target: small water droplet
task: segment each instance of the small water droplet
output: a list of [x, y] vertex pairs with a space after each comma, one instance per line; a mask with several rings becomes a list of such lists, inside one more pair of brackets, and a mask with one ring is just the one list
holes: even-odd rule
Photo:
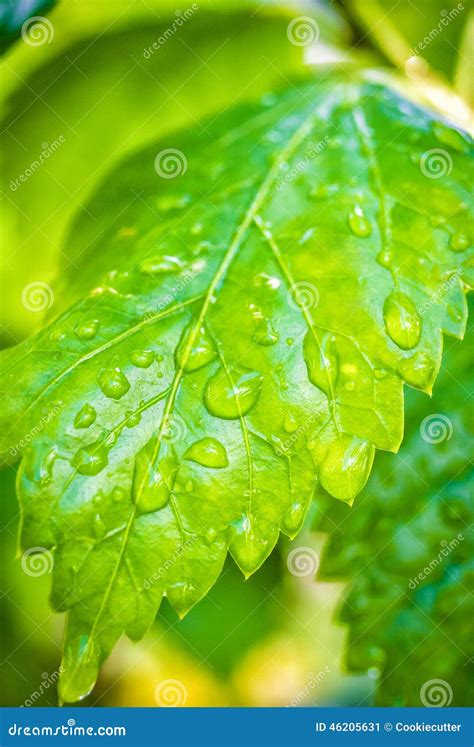
[[113, 503], [119, 503], [125, 498], [126, 494], [125, 490], [121, 487], [117, 486], [112, 490], [111, 497]]
[[387, 333], [396, 345], [405, 351], [414, 348], [420, 340], [422, 324], [414, 303], [409, 297], [399, 291], [394, 291], [387, 298], [384, 304], [383, 315]]
[[154, 355], [153, 350], [137, 350], [132, 351], [131, 356], [131, 361], [134, 366], [141, 368], [147, 368], [153, 363]]
[[100, 326], [100, 321], [96, 319], [92, 319], [79, 323], [75, 328], [75, 332], [77, 336], [81, 339], [86, 340], [92, 339], [96, 334]]
[[98, 376], [98, 382], [101, 389], [106, 396], [117, 400], [126, 394], [130, 388], [130, 385], [127, 379], [123, 373], [119, 368], [111, 368], [109, 369], [103, 369]]
[[181, 195], [165, 195], [161, 196], [156, 200], [156, 204], [159, 210], [163, 212], [168, 212], [172, 210], [178, 210], [183, 208], [187, 206], [192, 200], [191, 195], [187, 194], [183, 194]]
[[214, 528], [210, 528], [206, 531], [205, 538], [206, 541], [208, 545], [212, 544], [216, 540], [217, 534], [218, 534], [216, 529]]
[[292, 433], [297, 430], [299, 426], [298, 422], [294, 416], [291, 412], [286, 412], [284, 416], [283, 422], [283, 426], [284, 430], [288, 433]]
[[266, 347], [271, 346], [277, 343], [279, 339], [279, 336], [272, 324], [268, 319], [264, 318], [259, 320], [252, 338], [255, 343]]
[[369, 222], [360, 206], [355, 206], [353, 210], [350, 212], [348, 220], [350, 228], [354, 235], [364, 238], [369, 236], [372, 230]]
[[393, 255], [391, 251], [387, 249], [383, 249], [377, 254], [376, 259], [379, 264], [384, 267], [388, 269], [391, 265], [393, 260]]
[[254, 278], [254, 284], [258, 287], [266, 287], [270, 289], [275, 290], [279, 288], [281, 284], [281, 280], [277, 277], [271, 276], [263, 272], [258, 274]]
[[164, 360], [164, 356], [160, 353], [157, 353], [155, 357], [157, 362], [162, 362]]
[[217, 352], [213, 340], [204, 326], [197, 329], [195, 323], [191, 323], [184, 331], [182, 335], [175, 354], [176, 364], [180, 367], [187, 373], [198, 370], [216, 358]]
[[203, 229], [203, 227], [202, 223], [194, 223], [190, 230], [191, 235], [196, 236], [201, 234]]
[[180, 271], [184, 267], [184, 263], [178, 258], [174, 256], [164, 255], [156, 255], [156, 256], [143, 260], [139, 266], [139, 271], [144, 274], [155, 275], [167, 273], [175, 273]]
[[338, 375], [338, 359], [334, 336], [329, 333], [325, 333], [318, 344], [317, 338], [312, 330], [308, 330], [305, 336], [303, 345], [304, 357], [306, 363], [309, 381], [322, 390], [328, 397], [332, 398]]
[[66, 338], [68, 336], [67, 335], [66, 331], [60, 328], [58, 328], [53, 330], [50, 334], [50, 340], [53, 342], [58, 342]]
[[228, 371], [221, 366], [214, 376], [207, 381], [204, 394], [204, 403], [211, 415], [226, 419], [236, 419], [248, 413], [254, 406], [258, 400], [263, 382], [263, 376], [259, 373], [237, 365], [230, 367]]
[[106, 528], [104, 523], [100, 516], [100, 514], [96, 514], [93, 521], [93, 532], [95, 537], [99, 540], [103, 538], [106, 532]]
[[373, 371], [375, 379], [380, 380], [385, 379], [388, 374], [387, 370], [381, 368], [377, 368]]
[[409, 385], [417, 388], [424, 389], [430, 386], [434, 376], [435, 368], [434, 363], [427, 353], [420, 351], [409, 358], [402, 360], [398, 366], [398, 372]]
[[450, 240], [449, 247], [452, 251], [457, 252], [462, 252], [469, 248], [470, 243], [469, 238], [466, 233], [458, 232], [453, 234]]
[[191, 480], [187, 480], [184, 487], [186, 492], [189, 493], [190, 493], [193, 491], [194, 487], [194, 485], [192, 481]]
[[94, 407], [86, 402], [76, 415], [74, 422], [74, 427], [79, 429], [80, 428], [86, 428], [90, 426], [96, 419], [97, 413]]
[[206, 437], [191, 445], [184, 454], [184, 459], [196, 462], [206, 467], [213, 468], [223, 468], [229, 465], [226, 451], [223, 445], [217, 440], [211, 437]]
[[287, 337], [285, 341], [288, 346], [292, 346], [294, 343], [294, 338], [290, 337]]
[[132, 428], [139, 424], [141, 420], [141, 413], [138, 411], [127, 411], [126, 416], [126, 425], [128, 428]]

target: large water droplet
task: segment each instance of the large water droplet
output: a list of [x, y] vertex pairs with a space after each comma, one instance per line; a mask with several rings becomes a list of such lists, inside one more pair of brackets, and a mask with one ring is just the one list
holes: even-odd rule
[[288, 433], [292, 433], [296, 431], [299, 427], [298, 422], [292, 413], [286, 412], [284, 416], [283, 422], [283, 426], [284, 430]]
[[152, 350], [134, 350], [131, 354], [131, 361], [134, 366], [141, 368], [148, 368], [153, 362], [154, 358], [154, 354]]
[[435, 368], [434, 363], [428, 354], [420, 351], [409, 358], [402, 360], [398, 366], [398, 371], [405, 381], [410, 385], [417, 388], [425, 389], [431, 385], [434, 376]]
[[175, 353], [176, 364], [188, 373], [199, 369], [216, 358], [217, 352], [214, 342], [204, 325], [197, 329], [193, 322], [183, 333]]
[[255, 525], [255, 521], [247, 515], [243, 515], [238, 521], [232, 523], [230, 530], [230, 546], [232, 554], [245, 575], [247, 577], [259, 567], [268, 555], [271, 548], [269, 541], [260, 535]]
[[90, 426], [96, 420], [97, 414], [95, 408], [86, 402], [76, 415], [74, 422], [74, 427], [79, 429], [80, 428], [86, 428]]
[[391, 339], [402, 349], [407, 350], [414, 348], [420, 340], [422, 324], [414, 303], [409, 297], [399, 291], [393, 291], [384, 303], [383, 313], [386, 330]]
[[184, 263], [178, 258], [174, 256], [164, 255], [156, 255], [156, 256], [143, 260], [139, 266], [139, 271], [144, 274], [155, 275], [166, 273], [175, 273], [180, 271], [184, 267]]
[[107, 397], [117, 400], [126, 394], [130, 388], [130, 385], [127, 379], [123, 373], [119, 368], [111, 368], [109, 369], [104, 369], [99, 373], [98, 381], [100, 388]]
[[209, 412], [214, 416], [226, 419], [236, 419], [248, 413], [256, 403], [260, 395], [263, 380], [263, 376], [259, 373], [237, 365], [230, 367], [227, 372], [222, 366], [206, 384], [204, 395], [204, 403]]
[[366, 482], [370, 472], [374, 454], [374, 447], [369, 443], [358, 438], [346, 434], [342, 434], [329, 445], [324, 459], [320, 467], [320, 477], [323, 487], [336, 498], [343, 501], [351, 502], [362, 489]]
[[223, 468], [229, 465], [226, 451], [223, 445], [217, 440], [211, 437], [206, 437], [191, 445], [184, 455], [184, 459], [196, 462], [206, 467], [213, 468]]
[[459, 152], [467, 152], [469, 149], [469, 143], [459, 131], [440, 122], [435, 122], [433, 125], [433, 133], [439, 142]]
[[101, 658], [101, 653], [97, 644], [92, 638], [85, 634], [76, 637], [66, 644], [63, 663], [58, 685], [58, 692], [61, 702], [72, 703], [83, 699], [91, 692], [97, 679]]
[[72, 460], [72, 464], [77, 470], [81, 474], [89, 476], [96, 475], [104, 469], [108, 463], [108, 450], [102, 437], [100, 439], [84, 447], [82, 447], [77, 451]]
[[87, 320], [80, 323], [76, 326], [75, 331], [77, 335], [80, 339], [88, 340], [93, 338], [96, 334], [98, 330], [101, 322], [97, 319], [90, 319], [92, 320]]
[[296, 501], [291, 504], [284, 514], [282, 518], [281, 528], [290, 538], [294, 538], [299, 532], [303, 524], [306, 512], [306, 504]]
[[132, 485], [132, 497], [139, 511], [145, 513], [153, 512], [165, 506], [169, 500], [179, 466], [169, 444], [161, 443], [159, 450], [156, 437], [152, 437], [148, 443], [139, 451], [136, 457]]
[[316, 334], [311, 328], [306, 334], [303, 345], [304, 355], [308, 373], [309, 381], [326, 393], [329, 398], [332, 398], [338, 375], [338, 357], [337, 355], [334, 336], [329, 333], [325, 333], [322, 337], [318, 345]]
[[58, 455], [58, 449], [56, 445], [51, 446], [51, 442], [38, 440], [34, 447], [25, 451], [23, 466], [27, 477], [30, 481], [37, 482], [42, 487], [51, 481], [53, 468]]
[[372, 232], [371, 226], [362, 209], [360, 206], [355, 206], [353, 210], [350, 212], [348, 220], [351, 231], [358, 237], [368, 237]]
[[93, 532], [96, 539], [98, 540], [102, 539], [105, 535], [106, 531], [106, 527], [100, 515], [101, 514], [96, 514], [93, 521]]
[[457, 232], [453, 234], [450, 240], [449, 247], [452, 251], [457, 252], [462, 252], [469, 248], [470, 243], [468, 235], [461, 232]]

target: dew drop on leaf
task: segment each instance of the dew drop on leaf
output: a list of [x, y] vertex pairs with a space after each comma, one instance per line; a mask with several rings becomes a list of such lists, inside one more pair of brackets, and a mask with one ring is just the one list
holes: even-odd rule
[[87, 340], [92, 339], [96, 335], [98, 330], [100, 326], [100, 321], [96, 319], [92, 319], [90, 320], [84, 321], [77, 325], [75, 329], [75, 333], [80, 339]]
[[372, 230], [369, 222], [360, 206], [355, 206], [353, 210], [350, 212], [348, 220], [350, 229], [355, 236], [364, 238], [369, 236]]
[[153, 275], [157, 275], [167, 273], [175, 273], [180, 271], [184, 267], [184, 263], [175, 256], [163, 255], [156, 255], [156, 256], [143, 260], [139, 266], [139, 271], [144, 274]]
[[469, 144], [460, 132], [453, 128], [446, 125], [441, 122], [435, 122], [433, 125], [433, 133], [439, 142], [461, 153], [469, 151]]
[[308, 373], [308, 377], [312, 384], [321, 389], [331, 399], [338, 375], [338, 359], [336, 349], [334, 336], [329, 333], [325, 333], [318, 344], [317, 338], [313, 330], [309, 329], [305, 336], [303, 345], [304, 357], [306, 364]]
[[74, 427], [78, 429], [82, 428], [86, 428], [96, 421], [97, 414], [95, 409], [91, 404], [86, 403], [78, 412], [74, 420]]
[[230, 529], [230, 546], [232, 553], [245, 576], [247, 577], [258, 568], [268, 555], [269, 549], [269, 543], [254, 526], [254, 522], [249, 516], [244, 514], [240, 519], [232, 523]]
[[172, 451], [166, 443], [158, 444], [156, 437], [152, 437], [148, 443], [139, 451], [136, 457], [132, 485], [132, 497], [139, 511], [143, 513], [153, 512], [165, 506], [169, 500], [179, 466]]
[[126, 394], [130, 388], [130, 385], [127, 379], [123, 373], [119, 368], [112, 368], [108, 369], [103, 369], [100, 373], [98, 379], [99, 386], [104, 394], [108, 397], [117, 400]]
[[461, 232], [457, 232], [452, 236], [450, 240], [449, 247], [452, 251], [457, 252], [462, 252], [469, 248], [470, 243], [469, 238], [466, 234]]
[[399, 291], [394, 291], [387, 298], [384, 304], [383, 312], [385, 327], [388, 335], [398, 347], [404, 350], [408, 350], [414, 348], [418, 343], [420, 339], [422, 324], [414, 303], [409, 297]]
[[204, 392], [204, 402], [207, 409], [212, 415], [225, 419], [236, 419], [248, 413], [254, 406], [258, 400], [263, 380], [263, 376], [259, 373], [237, 365], [231, 366], [227, 372], [222, 366], [207, 383]]
[[279, 337], [272, 324], [268, 319], [260, 319], [257, 324], [252, 339], [258, 344], [266, 347], [274, 345], [278, 341]]
[[306, 510], [306, 506], [300, 502], [293, 502], [283, 515], [281, 525], [282, 530], [292, 538], [296, 536], [300, 530], [304, 521]]
[[134, 366], [141, 368], [147, 368], [153, 363], [154, 355], [153, 351], [149, 350], [134, 350], [131, 354], [131, 361]]
[[180, 367], [187, 373], [195, 371], [201, 368], [213, 360], [217, 357], [217, 351], [213, 340], [204, 326], [196, 330], [196, 323], [191, 323], [183, 333], [176, 350], [175, 357], [177, 366]]
[[113, 503], [118, 503], [122, 501], [125, 497], [126, 493], [124, 489], [119, 486], [117, 486], [112, 490], [111, 497]]
[[71, 463], [77, 470], [81, 474], [89, 476], [96, 475], [103, 470], [108, 463], [108, 450], [104, 443], [103, 438], [101, 438], [96, 441], [86, 446], [79, 449], [74, 456]]
[[211, 437], [206, 437], [191, 445], [184, 454], [184, 459], [195, 462], [209, 468], [223, 468], [228, 466], [228, 460], [225, 448], [218, 440]]
[[292, 413], [286, 412], [284, 416], [283, 422], [283, 426], [284, 430], [288, 433], [292, 433], [298, 429], [298, 422]]
[[409, 358], [402, 360], [398, 366], [398, 372], [409, 385], [422, 389], [430, 385], [435, 372], [435, 368], [434, 363], [428, 354], [424, 352], [419, 352]]
[[364, 486], [370, 472], [374, 454], [374, 447], [368, 442], [346, 434], [342, 434], [328, 446], [326, 455], [320, 467], [320, 477], [323, 487], [332, 495], [340, 500], [351, 502]]

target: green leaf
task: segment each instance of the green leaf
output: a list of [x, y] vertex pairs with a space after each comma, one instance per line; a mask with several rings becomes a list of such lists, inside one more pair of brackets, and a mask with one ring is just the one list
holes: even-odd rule
[[470, 403], [473, 327], [462, 346], [458, 341], [449, 345], [433, 398], [429, 402], [414, 391], [407, 400], [407, 437], [397, 456], [378, 455], [370, 481], [351, 514], [321, 497], [321, 513], [316, 526], [330, 534], [321, 562], [320, 575], [325, 580], [348, 578], [352, 582], [339, 618], [350, 626], [346, 663], [350, 670], [361, 672], [375, 666], [379, 674], [375, 689], [376, 704], [383, 706], [426, 706], [420, 695], [426, 683], [440, 679], [446, 705], [466, 706], [472, 701], [472, 634], [469, 622], [473, 615], [472, 596], [474, 572], [472, 557], [474, 547], [472, 493], [474, 478], [470, 457], [473, 435], [474, 412]]
[[[79, 698], [92, 689], [100, 664], [122, 632], [139, 639], [153, 619], [163, 593], [181, 616], [203, 597], [218, 577], [228, 550], [246, 576], [262, 565], [282, 532], [293, 538], [302, 526], [317, 481], [336, 498], [351, 503], [368, 478], [375, 448], [397, 451], [403, 430], [403, 381], [429, 392], [440, 362], [443, 331], [461, 337], [465, 325], [469, 140], [378, 81], [332, 74], [325, 82], [302, 82], [258, 105], [229, 111], [192, 135], [173, 136], [123, 163], [100, 188], [74, 226], [67, 250], [81, 269], [65, 273], [56, 297], [66, 310], [36, 337], [3, 354], [5, 455], [25, 451], [17, 483], [23, 512], [22, 545], [54, 549], [55, 565], [52, 601], [57, 610], [69, 610], [60, 692], [65, 701]], [[440, 179], [426, 159], [441, 148], [447, 166]]]

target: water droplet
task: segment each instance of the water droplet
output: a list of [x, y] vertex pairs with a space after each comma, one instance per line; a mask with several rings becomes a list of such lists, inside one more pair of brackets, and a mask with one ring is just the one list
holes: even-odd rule
[[330, 197], [330, 190], [328, 185], [322, 183], [315, 186], [310, 192], [310, 196], [316, 199], [324, 199]]
[[157, 353], [155, 357], [157, 362], [162, 362], [164, 360], [164, 356], [160, 353]]
[[79, 411], [76, 415], [74, 422], [74, 427], [79, 429], [80, 428], [86, 428], [90, 426], [96, 420], [97, 414], [95, 408], [91, 405], [86, 403]]
[[50, 340], [53, 342], [58, 342], [66, 338], [68, 336], [67, 335], [66, 331], [60, 328], [58, 328], [53, 330], [50, 334]]
[[96, 681], [102, 657], [102, 653], [95, 641], [88, 636], [84, 634], [74, 638], [67, 643], [64, 654], [64, 659], [58, 686], [59, 697], [64, 702], [72, 703], [84, 699], [92, 690]]
[[128, 428], [132, 428], [139, 424], [141, 420], [141, 413], [138, 411], [127, 411], [126, 416], [126, 425]]
[[332, 398], [338, 375], [338, 359], [334, 336], [329, 333], [325, 333], [321, 339], [318, 346], [317, 338], [313, 330], [308, 330], [305, 336], [303, 346], [304, 356], [307, 368], [309, 380], [317, 387], [324, 391], [329, 398]]
[[409, 297], [399, 291], [394, 291], [388, 297], [385, 302], [383, 312], [384, 320], [387, 333], [396, 345], [405, 351], [414, 348], [420, 340], [422, 324], [414, 303]]
[[457, 252], [462, 252], [469, 248], [470, 243], [469, 238], [465, 233], [458, 232], [452, 235], [450, 240], [449, 247], [452, 251]]
[[71, 463], [77, 470], [81, 474], [89, 476], [97, 475], [108, 465], [108, 450], [104, 443], [103, 437], [86, 446], [79, 449], [74, 456]]
[[159, 210], [163, 212], [168, 212], [172, 210], [176, 210], [181, 209], [187, 206], [192, 200], [191, 195], [187, 194], [183, 194], [181, 195], [165, 195], [161, 196], [156, 200], [156, 204]]
[[416, 388], [425, 389], [431, 385], [435, 371], [434, 363], [428, 354], [420, 351], [414, 355], [400, 362], [397, 369], [399, 373], [408, 384]]
[[139, 264], [139, 271], [144, 274], [155, 275], [166, 273], [175, 273], [180, 271], [184, 266], [184, 264], [181, 260], [174, 256], [164, 255], [159, 255], [146, 259]]
[[214, 528], [209, 528], [206, 533], [205, 535], [205, 539], [208, 544], [212, 544], [215, 540], [217, 536], [217, 530]]
[[109, 369], [104, 369], [99, 373], [98, 381], [100, 388], [107, 397], [117, 400], [126, 394], [130, 388], [130, 385], [127, 379], [123, 373], [119, 368], [111, 368]]
[[388, 374], [387, 370], [381, 368], [377, 368], [373, 371], [375, 379], [380, 380], [385, 379]]
[[326, 455], [320, 467], [320, 477], [323, 487], [332, 495], [339, 500], [351, 502], [357, 494], [361, 491], [369, 476], [374, 454], [374, 447], [369, 443], [358, 438], [346, 434], [342, 434], [328, 445]]
[[252, 340], [258, 344], [264, 346], [270, 346], [275, 344], [279, 341], [279, 336], [271, 323], [268, 319], [260, 319], [257, 324]]
[[96, 334], [100, 326], [100, 321], [96, 319], [93, 319], [82, 322], [75, 327], [75, 332], [77, 336], [81, 339], [88, 340], [93, 338]]
[[286, 412], [284, 416], [283, 422], [283, 426], [284, 430], [288, 433], [292, 433], [298, 429], [298, 422], [291, 412]]
[[284, 514], [282, 518], [281, 528], [290, 538], [294, 538], [299, 532], [303, 524], [306, 512], [306, 505], [300, 502], [293, 502]]
[[259, 567], [268, 555], [271, 548], [269, 541], [260, 536], [255, 525], [255, 521], [250, 517], [244, 514], [239, 520], [232, 523], [230, 530], [230, 549], [239, 566], [247, 577]]
[[154, 358], [154, 354], [152, 350], [134, 350], [131, 354], [131, 361], [134, 366], [141, 368], [148, 368], [153, 362]]
[[204, 395], [204, 403], [211, 415], [226, 419], [236, 419], [248, 413], [256, 403], [260, 395], [263, 380], [263, 376], [259, 373], [237, 365], [230, 367], [228, 372], [221, 366], [216, 373], [206, 384]]
[[287, 337], [285, 341], [288, 346], [292, 346], [294, 343], [294, 339], [290, 337]]
[[215, 345], [212, 338], [204, 326], [197, 329], [195, 323], [191, 323], [184, 331], [182, 335], [175, 354], [176, 364], [188, 373], [199, 369], [216, 358], [217, 352]]
[[102, 539], [105, 535], [106, 529], [105, 525], [100, 516], [100, 514], [96, 514], [93, 521], [93, 531], [94, 535], [98, 540]]
[[254, 284], [258, 287], [266, 287], [270, 289], [275, 290], [279, 288], [281, 284], [281, 280], [277, 277], [271, 276], [266, 273], [262, 272], [254, 277]]
[[368, 237], [371, 233], [372, 230], [369, 222], [365, 216], [361, 206], [355, 206], [355, 208], [350, 212], [348, 220], [351, 231], [358, 237]]
[[223, 468], [229, 465], [226, 451], [223, 445], [217, 440], [211, 437], [206, 437], [191, 445], [185, 453], [183, 458], [187, 460], [193, 461], [210, 468]]
[[194, 487], [194, 485], [192, 481], [191, 480], [187, 480], [184, 486], [185, 490], [187, 493], [191, 493], [193, 491]]
[[391, 251], [387, 249], [383, 249], [377, 254], [376, 259], [379, 264], [388, 269], [391, 265], [393, 260], [393, 255]]
[[126, 492], [122, 487], [118, 486], [117, 486], [112, 490], [111, 497], [113, 503], [118, 503], [122, 501], [125, 497], [126, 496]]
[[158, 444], [157, 439], [153, 436], [148, 443], [136, 455], [132, 486], [132, 497], [139, 511], [145, 513], [153, 512], [165, 506], [169, 500], [179, 466], [171, 449], [166, 443]]
[[29, 480], [36, 482], [42, 487], [51, 481], [54, 463], [58, 455], [58, 449], [56, 445], [52, 447], [50, 442], [39, 440], [34, 447], [25, 451], [24, 462], [24, 470]]
[[196, 236], [201, 234], [203, 229], [203, 227], [202, 223], [196, 223], [191, 227], [190, 231], [191, 235]]

